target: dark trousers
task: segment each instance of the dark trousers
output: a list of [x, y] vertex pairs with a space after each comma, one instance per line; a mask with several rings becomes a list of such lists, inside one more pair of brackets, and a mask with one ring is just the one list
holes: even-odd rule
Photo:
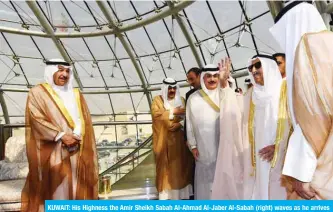
[[[195, 164], [195, 160], [192, 165], [193, 167], [193, 171], [192, 180], [193, 184], [192, 182], [193, 190], [193, 194], [195, 191], [195, 169], [196, 165]], [[194, 200], [194, 195], [189, 198], [192, 200]]]

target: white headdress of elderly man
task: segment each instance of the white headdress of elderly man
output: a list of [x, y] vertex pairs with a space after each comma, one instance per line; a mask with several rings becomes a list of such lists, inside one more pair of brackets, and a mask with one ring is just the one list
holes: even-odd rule
[[219, 142], [219, 136], [220, 130], [219, 125], [220, 109], [220, 105], [222, 89], [220, 85], [220, 71], [218, 66], [211, 64], [209, 64], [202, 68], [201, 79], [201, 89], [191, 95], [188, 100], [186, 108], [186, 123], [188, 143], [196, 160], [195, 183], [195, 199], [210, 199], [216, 164], [218, 146]]
[[332, 147], [333, 145], [332, 129], [333, 125], [331, 120], [333, 96], [332, 86], [333, 74], [333, 49], [328, 47], [333, 46], [333, 33], [328, 31], [321, 15], [312, 2], [292, 1], [285, 6], [275, 19], [275, 24], [270, 30], [272, 34], [286, 54], [286, 73], [288, 93], [288, 103], [291, 117], [294, 129], [294, 133], [291, 135], [286, 157], [283, 174], [292, 177], [288, 184], [290, 189], [289, 199], [333, 199], [333, 174], [326, 173], [332, 173], [333, 161]]
[[73, 73], [70, 64], [62, 60], [57, 59], [46, 62], [45, 75], [45, 83], [36, 86], [29, 91], [26, 107], [26, 122], [27, 126], [26, 130], [27, 156], [29, 160], [29, 172], [25, 186], [22, 192], [22, 211], [41, 211], [37, 208], [43, 208], [44, 199], [98, 199], [98, 193], [97, 189], [98, 179], [98, 167], [94, 133], [89, 110], [83, 96], [78, 89], [73, 89]]
[[289, 122], [287, 106], [286, 83], [282, 79], [279, 69], [273, 57], [266, 55], [256, 55], [250, 59], [248, 69], [251, 80], [254, 82], [253, 91], [251, 88], [249, 95], [244, 96], [243, 130], [244, 140], [243, 138], [244, 160], [244, 199], [266, 200], [271, 199], [287, 199], [286, 189], [282, 187], [280, 179], [282, 174], [283, 163], [285, 155], [284, 153], [288, 143], [288, 140], [291, 129]]

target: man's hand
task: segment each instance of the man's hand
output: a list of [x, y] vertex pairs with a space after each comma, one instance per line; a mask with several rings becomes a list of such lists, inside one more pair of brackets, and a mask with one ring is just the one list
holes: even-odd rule
[[74, 138], [80, 142], [82, 140], [81, 136], [77, 135], [78, 134], [73, 134]]
[[194, 148], [190, 151], [192, 151], [193, 157], [196, 159], [194, 160], [198, 160], [199, 156], [199, 152], [197, 148]]
[[174, 108], [173, 113], [175, 115], [185, 115], [186, 110], [184, 109], [186, 108], [178, 107], [176, 108]]
[[173, 125], [172, 123], [169, 129], [169, 130], [173, 132], [181, 128], [181, 124], [179, 123], [173, 123]]
[[259, 151], [259, 155], [262, 159], [267, 161], [269, 162], [273, 159], [275, 150], [275, 145], [269, 145], [271, 146], [267, 146], [263, 148]]
[[315, 197], [315, 191], [310, 185], [310, 183], [307, 183], [299, 181], [295, 179], [293, 183], [293, 188], [297, 193], [298, 195], [304, 199], [310, 200], [311, 199]]
[[62, 136], [61, 140], [64, 145], [70, 147], [77, 145], [80, 143], [81, 139], [76, 136], [72, 134], [66, 134]]
[[226, 57], [224, 60], [222, 58], [221, 61], [218, 65], [219, 69], [220, 84], [222, 88], [224, 88], [228, 86], [228, 81], [227, 81], [230, 75], [231, 64], [231, 60], [230, 59]]

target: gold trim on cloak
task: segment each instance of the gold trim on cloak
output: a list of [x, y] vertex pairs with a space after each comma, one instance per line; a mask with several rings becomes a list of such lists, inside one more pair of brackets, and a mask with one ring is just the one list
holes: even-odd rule
[[[67, 110], [64, 105], [63, 102], [54, 90], [48, 83], [45, 83], [40, 85], [48, 92], [51, 97], [51, 98], [55, 103], [66, 120], [71, 129], [74, 130], [75, 128], [75, 123]], [[81, 102], [80, 93], [79, 89], [76, 88], [72, 91], [74, 91], [75, 100], [77, 104], [79, 114], [81, 123], [81, 139], [79, 156], [77, 162], [77, 166], [76, 175], [79, 176], [79, 171], [81, 166], [81, 162], [80, 157], [81, 157], [84, 145], [85, 127], [85, 123], [83, 114], [83, 110]]]
[[[271, 168], [274, 168], [278, 159], [280, 142], [282, 141], [285, 130], [285, 120], [290, 118], [288, 114], [287, 105], [287, 90], [286, 81], [283, 81], [281, 86], [279, 102], [278, 123], [277, 125], [275, 142], [275, 149], [273, 158], [271, 162]], [[255, 176], [256, 166], [256, 161], [255, 142], [253, 128], [254, 130], [254, 124], [255, 106], [252, 100], [252, 95], [251, 97], [250, 104], [250, 108], [248, 124], [248, 131], [249, 141], [251, 148], [251, 159], [252, 163], [253, 171], [250, 176]], [[292, 127], [290, 127], [290, 132], [292, 131]]]
[[58, 95], [51, 86], [47, 83], [42, 83], [44, 84], [41, 84], [49, 94], [51, 97], [51, 98], [55, 103], [66, 120], [71, 129], [74, 130], [75, 126], [75, 124], [67, 109], [65, 107], [63, 103], [63, 102]]
[[199, 92], [204, 100], [217, 112], [219, 113], [220, 111], [219, 105], [218, 107], [209, 97], [201, 88], [199, 91]]
[[253, 176], [255, 175], [256, 167], [256, 162], [255, 145], [254, 135], [253, 131], [254, 127], [254, 122], [255, 106], [253, 103], [252, 99], [252, 95], [251, 94], [250, 105], [250, 109], [248, 123], [248, 131], [249, 141], [251, 148], [251, 160], [253, 171], [250, 175]]
[[[55, 103], [66, 120], [71, 129], [74, 130], [75, 126], [75, 123], [70, 115], [68, 111], [65, 107], [62, 100], [60, 98], [54, 90], [48, 83], [43, 83], [45, 84], [41, 84], [49, 94], [51, 97], [51, 98]], [[79, 89], [75, 88], [74, 91], [75, 98], [78, 108], [81, 124], [81, 131], [82, 141], [80, 147], [80, 155], [81, 155], [83, 148], [83, 144], [85, 132], [85, 123], [83, 115], [82, 105], [81, 104], [80, 93]]]
[[278, 122], [276, 131], [275, 148], [274, 154], [273, 158], [271, 162], [271, 167], [274, 168], [276, 164], [278, 159], [280, 143], [283, 139], [285, 130], [285, 120], [288, 120], [287, 105], [287, 90], [286, 81], [285, 79], [282, 83], [280, 91], [279, 109], [278, 116]]
[[[329, 31], [325, 30], [320, 32], [314, 33], [308, 33], [304, 34], [301, 40], [304, 40], [303, 44], [305, 49], [306, 56], [310, 65], [311, 70], [314, 83], [316, 91], [320, 101], [324, 108], [326, 112], [329, 117], [331, 122], [332, 122], [332, 116], [329, 105], [326, 100], [323, 94], [325, 92], [327, 92], [325, 88], [326, 87], [320, 87], [324, 90], [319, 89], [318, 84], [318, 78], [315, 64], [314, 64], [312, 56], [309, 45], [308, 36], [309, 35], [317, 34], [325, 32], [331, 32]], [[318, 150], [316, 146], [311, 142], [309, 142], [309, 143], [315, 152], [317, 157], [318, 158], [325, 147], [326, 145], [321, 149], [323, 150]], [[329, 134], [327, 134], [327, 136], [326, 141], [329, 136]]]

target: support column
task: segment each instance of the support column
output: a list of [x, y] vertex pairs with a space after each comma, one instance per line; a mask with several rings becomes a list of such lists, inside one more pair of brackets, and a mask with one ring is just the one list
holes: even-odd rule
[[[188, 31], [184, 22], [177, 12], [174, 16], [186, 39], [192, 52], [195, 59], [197, 63], [200, 68], [204, 66], [203, 65], [198, 52], [191, 37], [189, 32]], [[170, 1], [166, 1], [170, 9], [174, 9], [175, 5]], [[193, 0], [192, 3], [194, 2]]]
[[284, 3], [281, 1], [267, 0], [267, 4], [270, 10], [271, 14], [273, 18], [274, 19], [283, 8], [284, 7]]
[[122, 44], [125, 50], [129, 56], [134, 67], [140, 79], [143, 88], [150, 108], [151, 108], [152, 101], [148, 91], [148, 86], [144, 78], [143, 72], [135, 58], [135, 56], [132, 50], [131, 49], [129, 44], [122, 34], [119, 31], [118, 26], [116, 26], [115, 22], [112, 17], [111, 14], [107, 8], [104, 1], [96, 1], [96, 2], [103, 13], [109, 24], [110, 28], [114, 29], [115, 30], [115, 34], [118, 38], [119, 40]]
[[4, 92], [0, 90], [0, 103], [3, 113], [3, 114], [5, 121], [6, 124], [10, 124], [9, 114], [8, 111], [6, 103], [3, 95], [4, 93]]
[[12, 135], [12, 128], [5, 128], [3, 124], [2, 126], [0, 123], [0, 160], [3, 160], [5, 156], [5, 146], [6, 142]]

